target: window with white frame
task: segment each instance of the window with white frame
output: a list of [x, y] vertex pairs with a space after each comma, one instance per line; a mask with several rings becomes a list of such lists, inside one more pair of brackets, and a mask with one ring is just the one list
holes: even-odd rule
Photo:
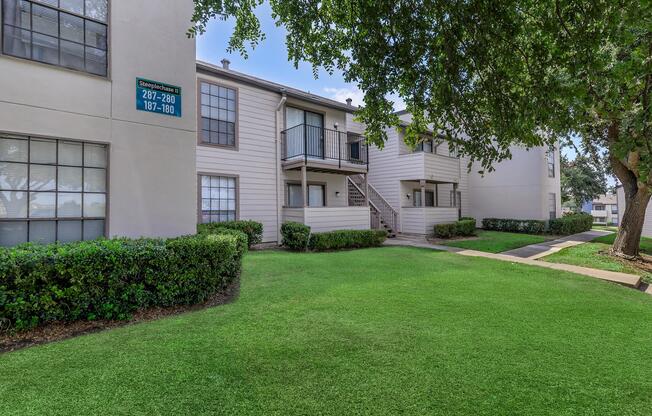
[[219, 145], [232, 147], [236, 147], [236, 90], [231, 88], [217, 85], [202, 81], [200, 89], [201, 101], [201, 142], [207, 144]]
[[[434, 191], [425, 190], [425, 207], [435, 207], [435, 195]], [[422, 202], [422, 193], [420, 189], [415, 189], [417, 190], [413, 190], [413, 207], [423, 207], [424, 205]]]
[[[307, 198], [308, 207], [325, 207], [325, 186], [322, 184], [308, 184], [307, 187], [308, 191]], [[302, 186], [301, 184], [289, 183], [287, 186], [287, 207], [303, 207], [303, 197]]]
[[0, 136], [0, 246], [11, 246], [26, 242], [52, 243], [56, 241], [65, 242], [96, 239], [105, 235], [105, 225], [107, 198], [107, 175], [108, 157], [106, 145], [50, 139]]
[[237, 182], [235, 177], [225, 176], [202, 175], [200, 179], [201, 185], [201, 219], [202, 223], [206, 223], [232, 221], [237, 219]]
[[555, 176], [555, 152], [554, 148], [551, 147], [546, 154], [547, 163], [548, 177], [550, 178], [554, 178]]
[[108, 0], [2, 0], [2, 50], [4, 54], [85, 72], [101, 76], [108, 76]]

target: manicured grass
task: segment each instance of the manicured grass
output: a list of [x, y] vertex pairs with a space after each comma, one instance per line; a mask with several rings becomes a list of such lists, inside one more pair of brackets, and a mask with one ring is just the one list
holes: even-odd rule
[[66, 414], [299, 415], [409, 414], [418, 415], [590, 415], [645, 415], [652, 409], [652, 360], [647, 359], [652, 341], [652, 298], [643, 293], [597, 280], [548, 269], [413, 248], [389, 247], [336, 253], [302, 254], [269, 251], [250, 253], [245, 261], [240, 298], [231, 304], [145, 324], [134, 325], [0, 356], [0, 405], [3, 415]]
[[616, 226], [611, 226], [597, 225], [593, 225], [592, 229], [596, 230], [609, 231], [617, 232], [618, 231], [618, 227]]
[[497, 253], [522, 247], [528, 245], [541, 243], [549, 239], [545, 236], [516, 233], [478, 230], [478, 238], [466, 240], [455, 240], [445, 243], [445, 245], [455, 247], [486, 252]]
[[[615, 239], [616, 234], [610, 234], [593, 240], [589, 243], [567, 248], [543, 258], [540, 260], [556, 263], [568, 264], [593, 268], [603, 270], [613, 271], [641, 275], [646, 282], [652, 282], [652, 273], [639, 268], [633, 263], [622, 260], [609, 255], [608, 252]], [[641, 238], [640, 248], [641, 253], [652, 255], [652, 238]]]

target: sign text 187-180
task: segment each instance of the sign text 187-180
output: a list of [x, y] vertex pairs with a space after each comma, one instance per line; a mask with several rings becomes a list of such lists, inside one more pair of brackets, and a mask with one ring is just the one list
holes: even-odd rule
[[138, 78], [137, 81], [137, 110], [152, 112], [172, 116], [181, 117], [181, 88], [170, 85]]

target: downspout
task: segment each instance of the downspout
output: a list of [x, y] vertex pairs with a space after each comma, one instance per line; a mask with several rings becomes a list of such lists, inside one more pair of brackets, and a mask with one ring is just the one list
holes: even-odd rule
[[275, 149], [276, 167], [275, 171], [276, 183], [276, 200], [277, 222], [276, 232], [277, 238], [277, 244], [281, 244], [280, 232], [282, 209], [279, 203], [279, 174], [280, 164], [279, 151], [278, 147], [280, 143], [280, 135], [281, 133], [279, 127], [279, 113], [282, 109], [287, 99], [284, 87], [280, 91], [282, 95], [281, 99], [277, 105], [276, 109], [275, 118], [276, 137], [275, 144]]

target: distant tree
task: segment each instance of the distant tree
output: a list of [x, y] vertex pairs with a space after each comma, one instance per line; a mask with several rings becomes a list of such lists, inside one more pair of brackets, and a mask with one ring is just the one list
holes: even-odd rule
[[[586, 148], [607, 148], [612, 171], [624, 186], [626, 206], [612, 251], [621, 256], [637, 256], [645, 213], [652, 191], [652, 10], [650, 0], [373, 0], [269, 0], [273, 19], [286, 29], [289, 59], [297, 65], [301, 61], [311, 62], [314, 69], [340, 70], [347, 82], [356, 83], [365, 94], [364, 105], [357, 117], [367, 125], [366, 138], [381, 147], [385, 142], [387, 128], [397, 128], [400, 122], [387, 96], [399, 94], [414, 119], [407, 129], [407, 142], [414, 144], [429, 124], [442, 133], [454, 150], [478, 162], [482, 170], [492, 170], [495, 163], [511, 156], [510, 147], [514, 145], [529, 147], [554, 144], [557, 138], [576, 132], [582, 139]], [[210, 18], [235, 18], [236, 24], [228, 49], [246, 54], [247, 45], [256, 46], [264, 37], [255, 10], [264, 0], [195, 0], [194, 26], [190, 34], [202, 33]]]
[[584, 203], [593, 200], [607, 192], [607, 183], [605, 173], [588, 158], [584, 156], [577, 156], [574, 160], [570, 160], [562, 154], [561, 159], [561, 192], [562, 202], [571, 202], [575, 209], [579, 211]]

